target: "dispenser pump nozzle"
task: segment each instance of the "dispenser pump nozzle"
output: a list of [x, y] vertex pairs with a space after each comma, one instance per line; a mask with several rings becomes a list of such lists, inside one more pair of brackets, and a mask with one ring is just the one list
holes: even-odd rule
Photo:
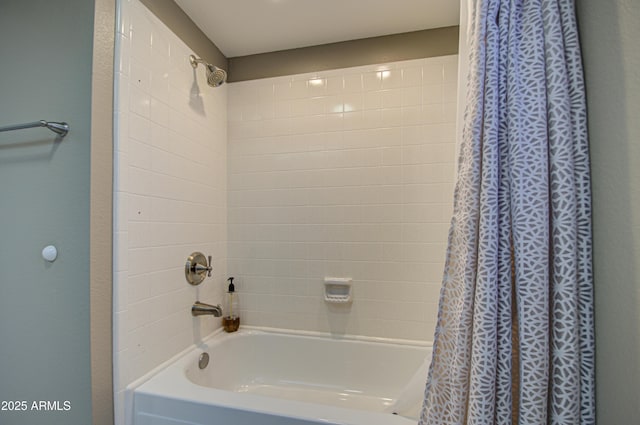
[[229, 277], [227, 280], [229, 281], [228, 292], [235, 292], [235, 287], [233, 283], [234, 277]]

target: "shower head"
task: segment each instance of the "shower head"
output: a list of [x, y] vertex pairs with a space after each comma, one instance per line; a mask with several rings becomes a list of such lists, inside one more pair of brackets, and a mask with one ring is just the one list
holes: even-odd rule
[[208, 64], [206, 65], [207, 73], [206, 71], [207, 77], [207, 83], [213, 87], [217, 87], [221, 85], [226, 82], [227, 75], [226, 71], [213, 65]]
[[212, 87], [217, 87], [221, 85], [226, 82], [227, 75], [226, 71], [222, 69], [208, 63], [202, 59], [198, 58], [191, 54], [189, 58], [191, 65], [194, 69], [197, 68], [198, 64], [201, 63], [205, 66], [206, 76], [208, 85]]

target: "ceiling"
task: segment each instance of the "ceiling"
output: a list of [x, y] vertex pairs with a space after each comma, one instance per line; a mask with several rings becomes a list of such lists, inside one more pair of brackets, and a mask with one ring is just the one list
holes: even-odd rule
[[459, 23], [459, 1], [455, 0], [236, 0], [174, 0], [205, 34], [215, 43], [225, 56], [233, 57], [330, 43], [455, 25]]

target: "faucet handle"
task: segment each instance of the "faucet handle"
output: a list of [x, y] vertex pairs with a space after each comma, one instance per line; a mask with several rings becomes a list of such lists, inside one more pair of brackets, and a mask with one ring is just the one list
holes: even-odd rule
[[207, 259], [201, 252], [193, 252], [188, 258], [185, 265], [185, 276], [189, 284], [194, 285], [199, 285], [208, 275], [210, 278], [212, 271], [212, 256], [208, 256], [208, 264]]
[[212, 255], [208, 255], [208, 266], [206, 262], [201, 264], [199, 263], [195, 263], [193, 267], [194, 267], [196, 273], [206, 273], [207, 277], [211, 277], [212, 269], [211, 263], [212, 259]]

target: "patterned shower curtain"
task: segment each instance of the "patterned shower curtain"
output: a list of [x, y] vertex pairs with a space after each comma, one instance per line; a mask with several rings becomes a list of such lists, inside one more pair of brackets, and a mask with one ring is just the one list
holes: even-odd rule
[[573, 0], [472, 0], [470, 34], [470, 66], [465, 123], [437, 328], [420, 424], [595, 424], [593, 292], [591, 261], [591, 201], [584, 84]]

